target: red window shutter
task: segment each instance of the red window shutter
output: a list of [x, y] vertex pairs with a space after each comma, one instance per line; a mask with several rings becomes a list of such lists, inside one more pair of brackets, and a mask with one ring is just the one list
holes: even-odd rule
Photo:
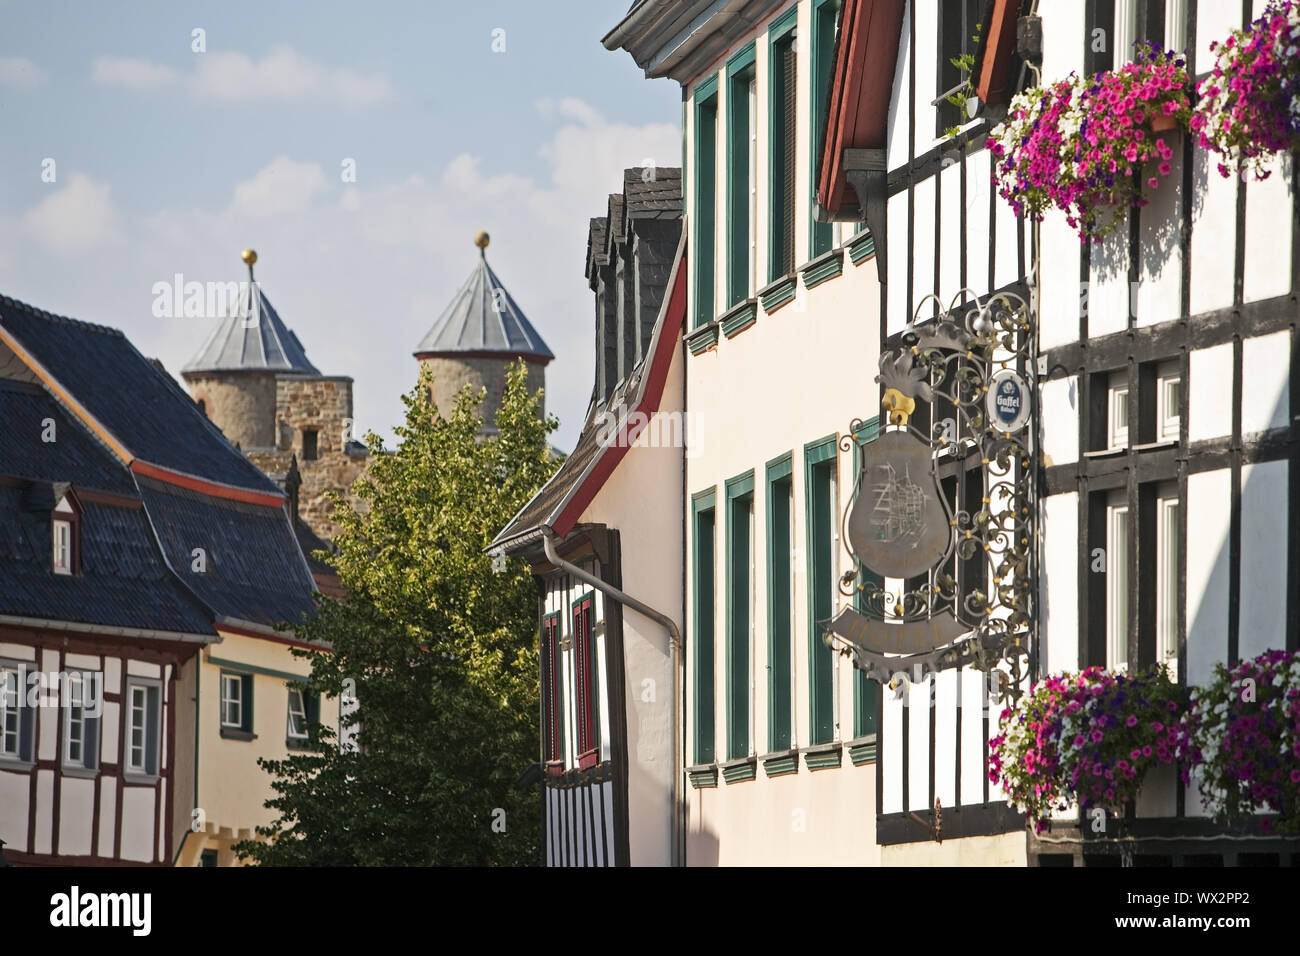
[[578, 728], [578, 739], [577, 752], [579, 767], [583, 769], [594, 766], [597, 761], [595, 723], [595, 710], [593, 670], [594, 660], [594, 649], [592, 645], [592, 598], [586, 597], [574, 609], [574, 631], [576, 687], [576, 704]]

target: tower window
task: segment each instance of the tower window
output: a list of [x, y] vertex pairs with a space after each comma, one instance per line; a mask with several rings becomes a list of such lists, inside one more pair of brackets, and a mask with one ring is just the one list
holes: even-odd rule
[[302, 429], [302, 454], [303, 460], [308, 461], [318, 460], [318, 431], [314, 429]]
[[206, 418], [208, 414], [206, 406], [206, 399], [198, 399], [197, 404], [199, 410]]

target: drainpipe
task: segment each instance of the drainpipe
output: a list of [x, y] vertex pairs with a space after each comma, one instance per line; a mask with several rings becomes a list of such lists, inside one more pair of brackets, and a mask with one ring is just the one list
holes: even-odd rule
[[672, 841], [671, 866], [683, 866], [685, 855], [685, 839], [682, 786], [683, 720], [680, 689], [684, 686], [684, 659], [682, 653], [680, 632], [675, 622], [669, 617], [579, 567], [560, 558], [555, 547], [555, 534], [549, 529], [545, 529], [543, 535], [544, 552], [550, 563], [601, 592], [605, 597], [639, 613], [664, 627], [668, 631], [674, 664], [674, 673], [677, 684], [674, 690]]

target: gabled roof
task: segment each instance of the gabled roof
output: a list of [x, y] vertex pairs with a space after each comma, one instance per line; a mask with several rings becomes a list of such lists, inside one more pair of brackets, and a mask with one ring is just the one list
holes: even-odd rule
[[287, 328], [256, 281], [242, 282], [239, 304], [215, 329], [198, 352], [182, 369], [182, 374], [222, 371], [265, 371], [319, 375], [319, 370], [307, 359], [304, 348], [294, 333]]
[[485, 250], [481, 250], [479, 260], [451, 302], [413, 352], [417, 358], [447, 353], [500, 353], [505, 356], [528, 356], [548, 362], [555, 357], [486, 261]]
[[626, 199], [626, 217], [630, 220], [653, 219], [680, 219], [683, 209], [682, 172], [679, 167], [633, 167], [624, 170], [624, 195]]
[[[0, 435], [8, 436], [0, 460], [0, 474], [30, 481], [57, 480], [69, 482], [79, 488], [89, 488], [121, 495], [135, 496], [135, 487], [128, 471], [79, 421], [68, 416], [64, 409], [43, 389], [35, 385], [0, 379]], [[53, 441], [43, 440], [47, 434]]]
[[599, 419], [589, 419], [573, 451], [549, 482], [527, 503], [496, 536], [489, 548], [514, 551], [535, 542], [547, 529], [562, 538], [568, 534], [635, 441], [641, 429], [658, 410], [673, 356], [681, 342], [680, 333], [685, 318], [687, 277], [686, 258], [686, 231], [683, 231], [647, 353], [621, 390], [610, 399], [609, 407], [626, 408], [629, 418], [637, 413], [641, 426], [622, 425], [614, 435], [609, 435]]
[[[312, 577], [284, 510], [217, 498], [138, 475], [139, 490], [167, 559], [183, 581], [214, 609], [220, 619], [235, 619], [273, 627], [283, 622], [294, 624], [314, 610]], [[203, 571], [194, 571], [194, 548], [203, 548]]]
[[163, 472], [202, 482], [213, 494], [232, 494], [272, 504], [284, 499], [279, 487], [236, 450], [171, 377], [162, 373], [136, 349], [120, 330], [54, 315], [0, 295], [0, 341], [7, 345], [57, 399], [132, 470], [156, 474]]
[[89, 628], [116, 627], [176, 633], [177, 637], [204, 635], [215, 641], [211, 612], [171, 574], [157, 549], [144, 508], [114, 505], [82, 499], [80, 570], [75, 576], [51, 573], [49, 512], [23, 508], [24, 487], [0, 482], [0, 615], [20, 618], [54, 620], [83, 624]]

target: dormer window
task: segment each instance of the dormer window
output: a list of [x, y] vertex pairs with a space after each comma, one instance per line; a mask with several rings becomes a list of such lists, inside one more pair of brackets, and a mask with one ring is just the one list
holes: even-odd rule
[[302, 429], [302, 449], [304, 461], [313, 461], [318, 459], [318, 431], [314, 429]]
[[76, 574], [79, 569], [80, 547], [79, 534], [80, 508], [69, 493], [59, 500], [52, 513], [51, 525], [52, 531], [52, 569], [55, 574], [68, 575]]

